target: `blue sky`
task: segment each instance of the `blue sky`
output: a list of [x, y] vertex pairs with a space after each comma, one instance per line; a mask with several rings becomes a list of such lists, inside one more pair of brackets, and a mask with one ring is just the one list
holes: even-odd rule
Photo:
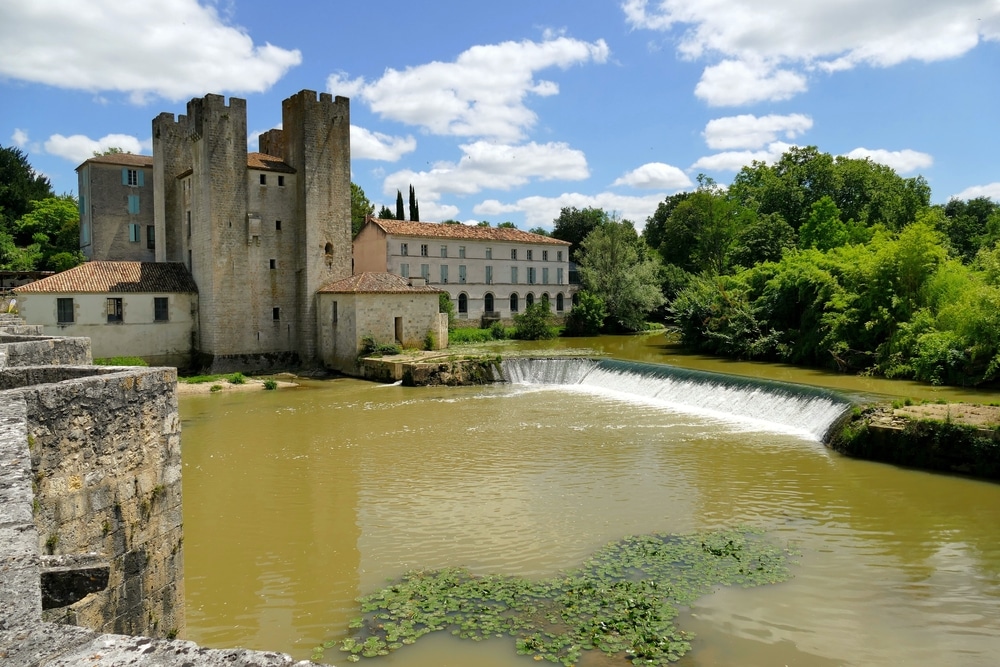
[[641, 225], [666, 196], [692, 187], [701, 172], [726, 185], [749, 160], [773, 160], [790, 145], [814, 145], [834, 155], [869, 156], [905, 176], [924, 175], [937, 202], [984, 195], [1000, 201], [1000, 0], [832, 0], [822, 3], [795, 0], [514, 0], [488, 4], [466, 0], [333, 2], [238, 0], [160, 0], [154, 4], [116, 0], [0, 0], [0, 146], [18, 145], [60, 193], [77, 190], [75, 167], [95, 151], [111, 146], [149, 154], [152, 117], [161, 112], [183, 113], [187, 100], [211, 92], [248, 99], [249, 150], [256, 150], [256, 134], [281, 124], [281, 100], [304, 88], [351, 97], [353, 179], [376, 205], [394, 206], [396, 190], [415, 186], [423, 220], [512, 221], [521, 227], [548, 226], [563, 206], [601, 206]]

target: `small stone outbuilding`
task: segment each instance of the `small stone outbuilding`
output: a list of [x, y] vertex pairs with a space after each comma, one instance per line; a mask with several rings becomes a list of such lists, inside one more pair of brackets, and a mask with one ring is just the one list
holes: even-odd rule
[[329, 284], [317, 291], [317, 330], [319, 334], [318, 349], [322, 362], [328, 367], [350, 375], [358, 375], [358, 356], [362, 349], [364, 339], [370, 336], [378, 344], [397, 343], [405, 348], [442, 349], [448, 346], [448, 325], [447, 314], [439, 312], [439, 290], [428, 286], [419, 278], [407, 279], [388, 273], [373, 273], [365, 272]]

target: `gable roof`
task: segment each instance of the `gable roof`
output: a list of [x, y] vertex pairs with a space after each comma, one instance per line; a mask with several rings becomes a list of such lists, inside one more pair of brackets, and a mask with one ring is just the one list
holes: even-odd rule
[[84, 161], [77, 169], [78, 170], [84, 165], [90, 163], [124, 166], [153, 168], [153, 157], [151, 156], [126, 153], [114, 153], [100, 156], [95, 156]]
[[282, 158], [258, 152], [248, 153], [248, 168], [286, 173], [296, 173], [294, 168], [285, 163]]
[[368, 222], [378, 226], [390, 235], [461, 240], [496, 241], [571, 246], [570, 242], [527, 232], [514, 228], [500, 228], [470, 225], [404, 221], [371, 218]]
[[401, 293], [438, 293], [442, 291], [429, 286], [413, 286], [409, 284], [408, 280], [397, 275], [388, 273], [364, 272], [328, 284], [318, 290], [319, 293], [363, 293], [378, 294]]
[[198, 293], [198, 287], [183, 263], [163, 263], [128, 261], [91, 261], [49, 277], [15, 288], [16, 293], [155, 293], [169, 292], [182, 293]]

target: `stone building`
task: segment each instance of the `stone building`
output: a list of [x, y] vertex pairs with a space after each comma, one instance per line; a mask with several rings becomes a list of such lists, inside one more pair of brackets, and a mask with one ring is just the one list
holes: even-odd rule
[[[221, 370], [255, 370], [318, 363], [326, 355], [317, 348], [321, 326], [333, 326], [316, 312], [320, 288], [352, 276], [350, 201], [350, 124], [349, 99], [303, 90], [282, 102], [282, 129], [269, 130], [259, 138], [260, 152], [248, 152], [246, 100], [210, 95], [188, 101], [185, 115], [162, 113], [152, 120], [153, 157], [121, 154], [91, 158], [78, 167], [81, 198], [81, 245], [90, 260], [103, 262], [107, 272], [134, 273], [140, 279], [103, 284], [96, 290], [72, 288], [90, 285], [86, 268], [50, 285], [17, 291], [25, 316], [46, 326], [46, 334], [64, 334], [65, 327], [89, 324], [96, 354], [150, 356], [154, 362]], [[145, 264], [173, 264], [187, 272], [194, 290], [163, 293], [162, 285], [144, 282], [147, 276], [159, 275]], [[167, 298], [171, 319], [166, 321], [140, 316], [139, 294], [155, 305]], [[115, 299], [138, 316], [105, 320], [95, 293], [109, 305]], [[183, 326], [187, 329], [186, 361], [163, 358], [175, 353]], [[158, 338], [169, 330], [172, 336], [156, 354], [148, 348], [155, 341], [142, 339], [154, 331]], [[104, 260], [142, 262], [142, 266], [113, 269]], [[71, 301], [81, 320], [68, 321], [66, 309]], [[190, 304], [190, 313], [182, 313], [182, 303]]]
[[572, 308], [572, 289], [569, 283], [569, 242], [515, 229], [378, 219], [369, 218], [354, 240], [354, 271], [386, 271], [404, 278], [421, 277], [428, 283], [448, 292], [456, 307], [456, 316], [461, 319], [508, 319], [536, 301], [547, 300], [556, 315], [563, 315]]

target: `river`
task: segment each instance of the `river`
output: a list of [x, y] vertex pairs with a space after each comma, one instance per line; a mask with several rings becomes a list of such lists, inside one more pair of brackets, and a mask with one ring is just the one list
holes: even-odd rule
[[[533, 384], [464, 388], [410, 388], [341, 379], [306, 382], [297, 390], [182, 396], [187, 638], [212, 647], [238, 646], [283, 651], [304, 659], [323, 641], [345, 637], [349, 620], [359, 614], [355, 600], [408, 570], [464, 565], [474, 572], [544, 577], [575, 567], [604, 544], [634, 533], [688, 532], [746, 523], [764, 529], [770, 538], [799, 552], [791, 581], [752, 589], [719, 589], [683, 612], [677, 625], [697, 636], [680, 665], [994, 665], [1000, 652], [1000, 485], [849, 459], [828, 451], [804, 430], [719, 411], [692, 410], [618, 388]], [[660, 336], [559, 340], [545, 345], [597, 349], [620, 359], [661, 363], [833, 387], [841, 392], [991, 402], [1000, 396], [762, 364], [745, 364], [683, 354]], [[437, 633], [370, 663], [375, 667], [527, 666], [532, 658], [516, 655], [511, 639], [474, 643]], [[580, 665], [628, 664], [586, 654]], [[331, 648], [324, 660], [345, 665], [344, 654]]]

